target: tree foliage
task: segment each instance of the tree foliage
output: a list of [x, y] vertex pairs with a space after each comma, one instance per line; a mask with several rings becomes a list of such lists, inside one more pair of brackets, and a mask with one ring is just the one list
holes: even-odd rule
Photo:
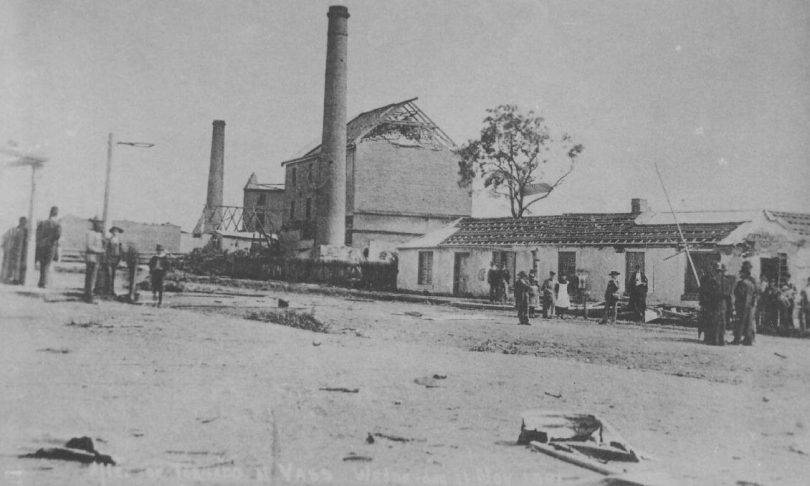
[[482, 178], [484, 187], [494, 195], [509, 198], [512, 217], [521, 218], [531, 205], [549, 196], [552, 192], [574, 169], [576, 160], [585, 148], [582, 144], [576, 144], [570, 135], [564, 133], [558, 137], [553, 136], [544, 118], [530, 111], [524, 114], [514, 105], [502, 105], [488, 111], [479, 138], [469, 141], [457, 150], [459, 157], [459, 186], [470, 189], [477, 177]]

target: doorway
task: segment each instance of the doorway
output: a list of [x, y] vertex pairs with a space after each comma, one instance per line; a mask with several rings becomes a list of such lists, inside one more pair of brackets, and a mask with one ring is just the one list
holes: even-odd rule
[[467, 296], [470, 294], [469, 283], [469, 268], [470, 253], [465, 252], [461, 253], [455, 253], [454, 269], [453, 292], [453, 296]]

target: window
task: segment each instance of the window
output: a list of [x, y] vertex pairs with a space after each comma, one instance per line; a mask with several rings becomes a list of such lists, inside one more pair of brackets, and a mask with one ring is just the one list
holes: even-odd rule
[[558, 277], [563, 274], [566, 278], [570, 278], [570, 276], [576, 274], [576, 251], [558, 251], [558, 266], [557, 273]]
[[290, 204], [290, 214], [289, 218], [290, 220], [294, 220], [295, 218], [295, 201], [291, 201]]
[[266, 204], [266, 194], [260, 194], [258, 197], [257, 202], [257, 206], [265, 206]]
[[291, 167], [291, 185], [295, 186], [296, 185], [297, 175], [297, 168], [293, 167], [292, 169]]
[[418, 285], [428, 285], [432, 284], [433, 252], [425, 251], [418, 252]]
[[311, 198], [307, 198], [306, 201], [305, 214], [306, 220], [310, 220], [311, 218]]
[[311, 162], [308, 166], [307, 178], [307, 182], [311, 184], [313, 181], [313, 171], [314, 171], [313, 167], [314, 167], [312, 163]]
[[[715, 262], [720, 262], [720, 257], [719, 253], [690, 253], [691, 258], [697, 270], [697, 273], [700, 279], [711, 269]], [[698, 283], [695, 279], [693, 270], [688, 258], [687, 259], [685, 278], [684, 293], [683, 300], [696, 300], [698, 296], [699, 287]]]

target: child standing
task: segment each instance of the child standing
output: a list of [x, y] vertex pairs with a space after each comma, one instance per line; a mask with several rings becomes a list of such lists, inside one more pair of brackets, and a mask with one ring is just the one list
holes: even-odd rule
[[157, 306], [160, 307], [162, 303], [163, 293], [163, 282], [165, 275], [169, 269], [169, 260], [167, 255], [164, 251], [162, 245], [158, 244], [156, 247], [157, 254], [150, 259], [149, 266], [150, 271], [151, 287], [153, 295], [153, 300], [157, 299], [158, 301]]

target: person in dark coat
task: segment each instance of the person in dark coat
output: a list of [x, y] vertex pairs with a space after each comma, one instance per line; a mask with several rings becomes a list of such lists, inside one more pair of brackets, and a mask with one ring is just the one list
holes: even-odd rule
[[2, 269], [0, 272], [0, 280], [5, 283], [14, 284], [23, 284], [25, 280], [26, 268], [28, 221], [26, 217], [20, 217], [17, 226], [9, 230], [4, 234], [2, 244], [3, 254]]
[[628, 285], [629, 303], [631, 311], [637, 321], [644, 322], [645, 317], [647, 293], [648, 293], [648, 280], [645, 274], [641, 270], [640, 266], [636, 266], [635, 270], [629, 277]]
[[128, 300], [131, 304], [137, 301], [136, 277], [139, 263], [140, 256], [136, 246], [133, 242], [129, 242], [124, 256], [128, 271], [128, 284], [129, 284]]
[[615, 323], [617, 318], [618, 309], [618, 305], [621, 290], [617, 278], [621, 272], [613, 271], [609, 273], [610, 279], [607, 284], [604, 296], [605, 301], [604, 306], [604, 312], [600, 324]]
[[49, 270], [52, 262], [58, 259], [58, 244], [61, 237], [62, 230], [61, 225], [57, 220], [58, 214], [58, 206], [53, 206], [50, 210], [48, 219], [40, 222], [37, 226], [36, 235], [36, 259], [40, 267], [40, 275], [38, 287], [45, 288], [48, 283]]
[[487, 282], [489, 286], [489, 299], [490, 303], [496, 303], [498, 295], [498, 285], [501, 280], [500, 276], [500, 272], [495, 262], [493, 260], [487, 273]]
[[158, 301], [157, 306], [160, 307], [162, 303], [164, 284], [164, 278], [169, 269], [170, 265], [168, 257], [164, 251], [163, 246], [158, 244], [156, 247], [157, 254], [150, 259], [149, 266], [150, 271], [151, 287], [153, 295], [153, 299]]
[[726, 302], [725, 281], [723, 273], [723, 268], [720, 262], [716, 262], [714, 266], [703, 276], [700, 283], [699, 298], [701, 309], [701, 319], [703, 320], [704, 336], [704, 343], [711, 345], [724, 345], [726, 309]]
[[515, 302], [517, 310], [519, 322], [518, 325], [529, 325], [528, 312], [531, 287], [527, 274], [522, 271], [518, 273], [514, 286]]
[[740, 344], [742, 339], [742, 345], [752, 345], [755, 339], [756, 317], [759, 291], [756, 281], [751, 275], [751, 270], [752, 264], [748, 261], [744, 261], [740, 273], [740, 277], [737, 282], [734, 289], [734, 296], [736, 316], [734, 331], [734, 340], [732, 344]]

